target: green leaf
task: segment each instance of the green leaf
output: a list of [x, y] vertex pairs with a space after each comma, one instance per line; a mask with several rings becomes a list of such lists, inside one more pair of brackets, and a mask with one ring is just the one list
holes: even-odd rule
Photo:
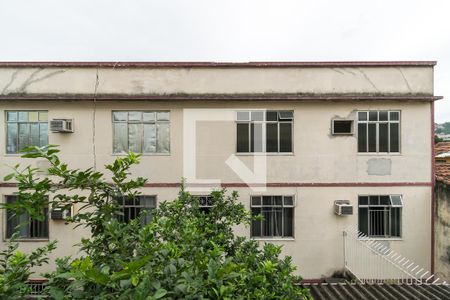
[[121, 280], [120, 283], [120, 287], [123, 288], [128, 288], [130, 286], [131, 282], [131, 280], [127, 279], [129, 280]]
[[133, 286], [137, 286], [139, 282], [139, 280], [138, 276], [134, 275], [131, 277], [131, 282]]
[[12, 179], [13, 177], [14, 179], [15, 173], [10, 173], [12, 174], [9, 174], [4, 177], [4, 181], [8, 181]]
[[154, 299], [159, 299], [163, 297], [167, 294], [167, 290], [163, 289], [158, 289], [154, 295], [153, 294]]
[[51, 288], [49, 292], [51, 297], [56, 300], [60, 300], [64, 299], [64, 291], [61, 290], [56, 288]]

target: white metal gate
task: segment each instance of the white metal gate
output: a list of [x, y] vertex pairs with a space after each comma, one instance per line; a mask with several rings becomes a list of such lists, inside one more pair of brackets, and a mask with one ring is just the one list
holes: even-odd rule
[[343, 232], [344, 252], [344, 260], [345, 268], [355, 276], [361, 283], [422, 283], [426, 282], [435, 284], [436, 283], [446, 284], [446, 282], [434, 277], [429, 271], [421, 267], [412, 261], [394, 251], [379, 241], [375, 240], [356, 230], [346, 230]]

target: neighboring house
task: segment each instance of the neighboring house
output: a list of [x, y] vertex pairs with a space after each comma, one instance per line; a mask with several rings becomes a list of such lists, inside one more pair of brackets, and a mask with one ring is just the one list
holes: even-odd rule
[[450, 142], [440, 142], [435, 145], [435, 159], [436, 163], [450, 163]]
[[436, 184], [435, 187], [435, 199], [436, 203], [435, 212], [435, 227], [436, 231], [435, 250], [436, 271], [437, 275], [450, 281], [450, 142], [441, 142], [435, 145], [436, 162], [435, 171]]
[[446, 134], [438, 133], [437, 134], [436, 133], [437, 137], [442, 139], [446, 141], [449, 140], [450, 140], [450, 134]]
[[[185, 176], [193, 194], [201, 196], [202, 205], [207, 211], [209, 202], [206, 196], [212, 188], [222, 187], [239, 192], [240, 200], [254, 214], [263, 214], [265, 220], [253, 223], [250, 228], [238, 227], [236, 233], [259, 240], [283, 245], [283, 253], [292, 257], [300, 275], [307, 279], [327, 277], [342, 270], [344, 265], [343, 230], [356, 228], [433, 272], [433, 240], [432, 203], [433, 185], [434, 101], [440, 99], [433, 94], [433, 62], [183, 63], [57, 63], [0, 63], [0, 140], [5, 141], [0, 150], [1, 157], [0, 178], [11, 171], [9, 166], [32, 163], [20, 158], [19, 149], [31, 145], [60, 144], [62, 159], [77, 168], [94, 167], [103, 171], [103, 166], [129, 150], [143, 154], [140, 165], [133, 168], [133, 175], [149, 177], [149, 182], [142, 191], [143, 196], [132, 203], [125, 202], [125, 218], [134, 218], [141, 209], [150, 210], [162, 201], [175, 199], [181, 178]], [[21, 232], [23, 237], [22, 249], [28, 250], [53, 239], [59, 239], [58, 248], [51, 257], [77, 255], [74, 245], [89, 232], [49, 217], [43, 222], [34, 221]], [[8, 238], [14, 225], [29, 217], [1, 215], [2, 241]], [[0, 182], [2, 201], [14, 201], [15, 185]], [[72, 120], [72, 123], [56, 122], [60, 127], [50, 131], [49, 122], [58, 119]], [[343, 215], [335, 214], [335, 200], [341, 200]], [[351, 215], [345, 202], [354, 208]]]

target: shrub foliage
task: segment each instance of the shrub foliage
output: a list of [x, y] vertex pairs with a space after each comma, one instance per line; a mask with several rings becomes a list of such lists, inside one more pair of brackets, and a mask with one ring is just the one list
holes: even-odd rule
[[[44, 275], [49, 279], [45, 292], [53, 299], [269, 299], [310, 299], [308, 291], [297, 286], [299, 278], [293, 275], [295, 269], [289, 257], [280, 258], [281, 247], [268, 243], [261, 245], [256, 241], [236, 236], [233, 229], [242, 224], [248, 225], [252, 218], [238, 199], [237, 192], [229, 194], [224, 190], [212, 191], [212, 207], [207, 211], [200, 209], [198, 199], [190, 194], [182, 187], [175, 201], [161, 202], [158, 208], [153, 210], [150, 223], [143, 226], [138, 218], [129, 222], [120, 222], [122, 211], [119, 199], [127, 199], [137, 196], [147, 179], [130, 177], [130, 168], [139, 162], [139, 156], [132, 153], [117, 159], [105, 168], [111, 173], [107, 176], [91, 168], [85, 170], [71, 169], [59, 160], [57, 147], [51, 145], [41, 148], [29, 148], [23, 157], [45, 159], [51, 164], [47, 176], [42, 176], [37, 168], [15, 166], [14, 172], [4, 179], [18, 181], [18, 202], [3, 204], [3, 208], [11, 209], [18, 213], [27, 212], [32, 218], [43, 219], [42, 211], [46, 207], [69, 209], [75, 204], [79, 209], [66, 221], [89, 228], [91, 236], [79, 242], [80, 254], [77, 258], [67, 257], [56, 259], [56, 271]], [[54, 242], [28, 255], [16, 251], [17, 242], [12, 241], [8, 249], [0, 253], [0, 298], [13, 294], [24, 295], [29, 292], [25, 283], [31, 273], [31, 267], [47, 262], [47, 253], [55, 248]]]

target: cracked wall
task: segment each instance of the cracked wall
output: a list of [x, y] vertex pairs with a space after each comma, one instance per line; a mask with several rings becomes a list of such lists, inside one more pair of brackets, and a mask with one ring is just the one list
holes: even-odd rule
[[[228, 93], [232, 94], [247, 93], [288, 93], [311, 94], [356, 94], [395, 95], [399, 94], [418, 95], [433, 95], [433, 68], [429, 66], [413, 67], [371, 67], [313, 68], [303, 67], [281, 68], [153, 68], [98, 68], [98, 76], [101, 84], [98, 89], [98, 94], [129, 94], [133, 95], [150, 94], [189, 94]], [[92, 94], [92, 88], [96, 82], [97, 68], [79, 68], [75, 67], [65, 68], [31, 68], [27, 67], [19, 68], [11, 68], [5, 67], [0, 69], [0, 91], [1, 95], [24, 94]]]

